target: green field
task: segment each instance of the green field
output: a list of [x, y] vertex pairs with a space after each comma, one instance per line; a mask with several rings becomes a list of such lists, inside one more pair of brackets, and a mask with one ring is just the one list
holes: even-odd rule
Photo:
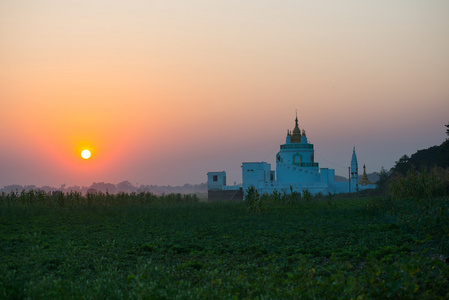
[[[93, 196], [82, 203], [73, 204], [67, 199], [51, 201], [43, 197], [38, 201], [26, 201], [21, 198], [13, 199], [2, 196], [0, 204], [0, 298], [13, 299], [41, 299], [64, 298], [113, 299], [266, 298], [310, 299], [429, 298], [449, 298], [449, 270], [446, 226], [435, 229], [418, 223], [434, 224], [429, 218], [416, 220], [416, 226], [409, 223], [416, 217], [411, 210], [408, 214], [395, 212], [394, 205], [381, 198], [343, 198], [299, 200], [291, 204], [266, 205], [259, 213], [251, 210], [243, 203], [196, 203], [190, 199], [157, 203], [149, 201], [127, 201], [127, 194], [112, 203], [96, 202]], [[449, 198], [440, 198], [438, 203], [447, 205]]]

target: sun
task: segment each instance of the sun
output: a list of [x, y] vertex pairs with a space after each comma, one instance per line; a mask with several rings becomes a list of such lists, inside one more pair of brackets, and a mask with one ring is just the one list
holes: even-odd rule
[[81, 157], [84, 159], [89, 159], [91, 156], [91, 152], [88, 150], [86, 149], [81, 152]]

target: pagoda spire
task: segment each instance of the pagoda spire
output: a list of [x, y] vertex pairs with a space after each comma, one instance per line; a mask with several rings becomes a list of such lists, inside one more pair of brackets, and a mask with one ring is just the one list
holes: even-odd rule
[[371, 184], [372, 184], [369, 180], [366, 173], [366, 168], [364, 163], [363, 168], [363, 174], [361, 180], [357, 183], [360, 185], [365, 186]]
[[295, 123], [296, 127], [299, 127], [298, 123], [297, 110], [296, 108], [296, 114]]
[[301, 141], [301, 132], [299, 128], [297, 113], [297, 111], [296, 110], [295, 126], [292, 133], [292, 137], [291, 142], [294, 143], [300, 143]]

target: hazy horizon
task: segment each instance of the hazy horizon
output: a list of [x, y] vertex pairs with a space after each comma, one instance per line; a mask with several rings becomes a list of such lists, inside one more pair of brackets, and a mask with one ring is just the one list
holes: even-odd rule
[[[446, 138], [444, 125], [449, 123], [449, 2], [444, 0], [426, 1], [276, 1], [131, 1], [6, 0], [0, 2], [0, 106], [3, 113], [0, 128], [0, 188], [10, 184], [49, 186], [74, 185], [87, 186], [94, 182], [118, 183], [125, 180], [144, 185], [179, 185], [205, 183], [208, 171], [227, 171], [227, 184], [241, 183], [241, 163], [247, 161], [267, 161], [275, 170], [275, 156], [288, 131], [293, 129], [296, 109], [301, 127], [315, 148], [315, 159], [321, 166], [335, 169], [337, 175], [346, 176], [354, 145], [357, 152], [360, 171], [365, 163], [369, 173], [391, 168], [400, 157], [442, 143]], [[92, 158], [84, 161], [79, 154], [84, 147], [92, 150]]]

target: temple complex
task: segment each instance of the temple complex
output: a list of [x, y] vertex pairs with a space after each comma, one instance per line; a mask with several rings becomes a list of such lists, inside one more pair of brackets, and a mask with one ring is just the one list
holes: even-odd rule
[[240, 199], [251, 185], [257, 190], [260, 195], [267, 193], [269, 194], [275, 191], [289, 193], [293, 191], [302, 193], [305, 189], [314, 194], [321, 193], [325, 194], [350, 193], [356, 192], [362, 189], [370, 189], [375, 188], [375, 185], [370, 183], [366, 176], [365, 165], [362, 179], [358, 182], [358, 166], [356, 153], [354, 146], [350, 167], [350, 175], [349, 182], [335, 182], [335, 169], [320, 168], [319, 163], [315, 161], [314, 152], [314, 145], [308, 142], [305, 130], [300, 130], [298, 122], [298, 118], [296, 117], [293, 131], [287, 130], [285, 144], [280, 145], [280, 149], [276, 156], [276, 170], [271, 170], [271, 164], [264, 162], [242, 162], [242, 185], [226, 186], [226, 172], [208, 172], [208, 188], [209, 200], [222, 199]]

